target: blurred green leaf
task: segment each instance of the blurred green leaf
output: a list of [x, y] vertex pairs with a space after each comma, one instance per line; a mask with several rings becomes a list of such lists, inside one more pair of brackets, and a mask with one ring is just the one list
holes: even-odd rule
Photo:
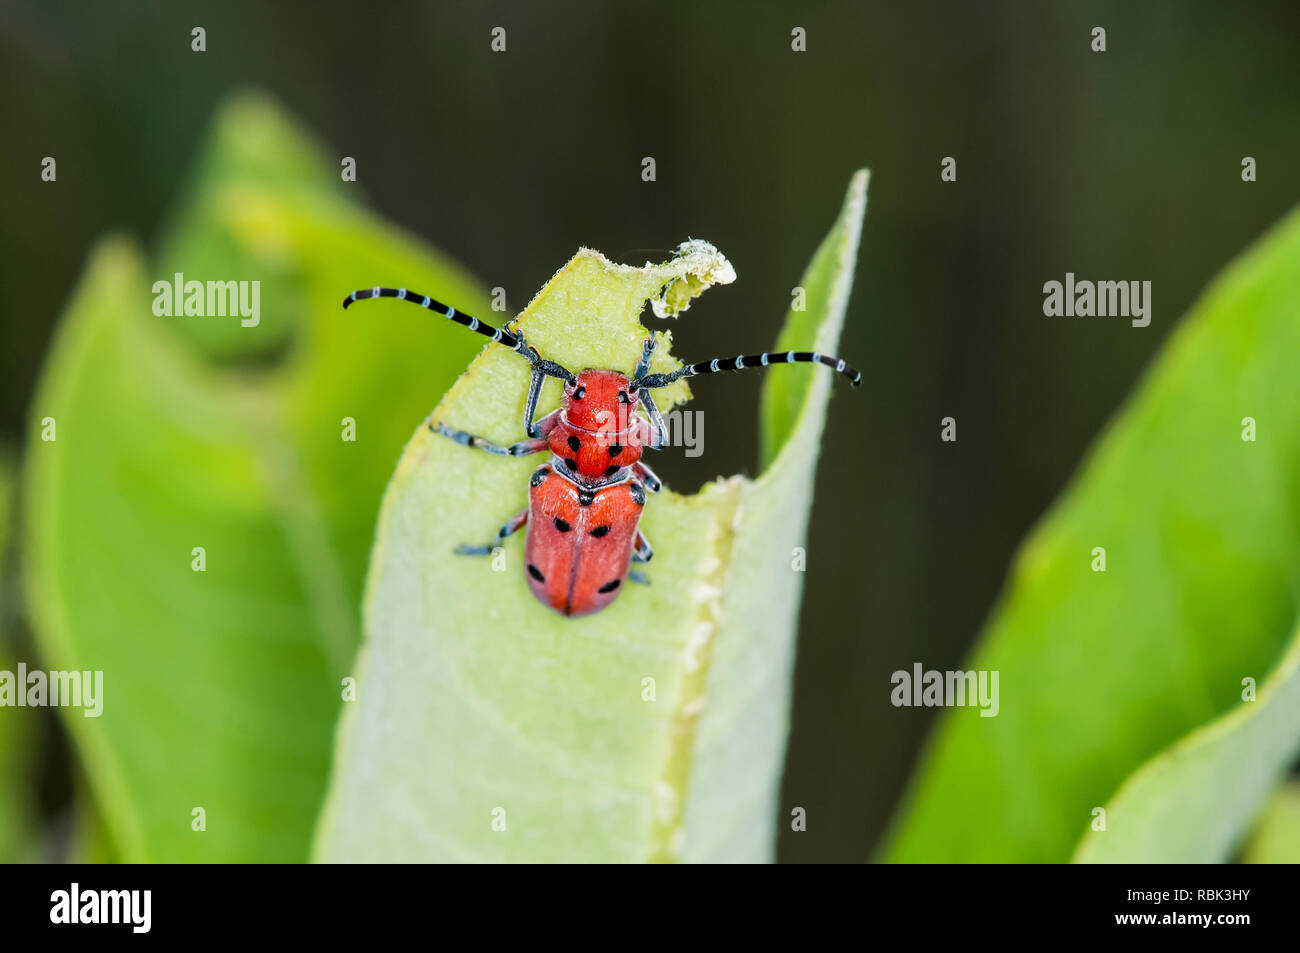
[[170, 280], [179, 272], [187, 278], [244, 278], [261, 280], [261, 320], [254, 334], [237, 320], [192, 320], [171, 322], [171, 326], [197, 352], [213, 360], [231, 363], [259, 363], [282, 356], [314, 306], [307, 290], [311, 279], [303, 272], [308, 265], [284, 228], [264, 214], [268, 201], [281, 204], [296, 201], [309, 203], [320, 220], [351, 217], [338, 171], [328, 166], [319, 147], [287, 122], [274, 104], [254, 94], [243, 94], [215, 116], [181, 203], [174, 209], [163, 232], [156, 267], [158, 280]]
[[[96, 249], [63, 321], [34, 399], [25, 474], [27, 600], [46, 664], [53, 668], [104, 671], [104, 713], [99, 719], [64, 710], [118, 856], [127, 861], [303, 861], [325, 785], [334, 721], [359, 634], [359, 600], [378, 501], [409, 430], [459, 374], [479, 346], [414, 309], [345, 314], [341, 300], [359, 282], [399, 280], [434, 290], [468, 309], [486, 310], [485, 296], [463, 273], [420, 244], [342, 200], [293, 185], [314, 156], [321, 190], [331, 163], [265, 100], [241, 98], [221, 115], [192, 207], [202, 226], [175, 225], [181, 249], [163, 249], [151, 268], [128, 242], [111, 239]], [[264, 280], [263, 323], [246, 329], [231, 317], [156, 317], [150, 287], [174, 268], [195, 280]], [[223, 345], [223, 334], [257, 340], [263, 332], [278, 338], [275, 347]], [[186, 330], [203, 321], [225, 329], [206, 338]], [[190, 830], [195, 806], [206, 811], [206, 832]], [[265, 359], [253, 368], [226, 359], [252, 353]], [[56, 421], [57, 440], [39, 438], [46, 417]], [[194, 547], [205, 549], [206, 572], [193, 571]], [[355, 442], [344, 441], [344, 417], [355, 421]]]
[[1077, 848], [1075, 861], [1091, 863], [1215, 863], [1230, 859], [1250, 825], [1300, 749], [1300, 634], [1278, 668], [1260, 688], [1256, 699], [1203, 726], [1141, 767], [1123, 785], [1106, 806], [1106, 831], [1089, 830]]
[[66, 862], [72, 864], [107, 864], [120, 862], [106, 824], [84, 777], [84, 773], [79, 772], [74, 782], [75, 798], [70, 818], [71, 835], [67, 850]]
[[1248, 841], [1241, 862], [1257, 864], [1300, 864], [1300, 781], [1291, 781], [1278, 790], [1265, 806]]
[[[33, 738], [38, 710], [0, 707], [0, 863], [28, 862], [34, 859]], [[12, 549], [16, 495], [16, 462], [7, 447], [0, 447], [0, 671], [16, 672], [17, 659], [13, 635], [16, 620]]]
[[[1279, 658], [1297, 620], [1300, 571], [1300, 388], [1296, 387], [1300, 334], [1300, 215], [1293, 214], [1226, 271], [1171, 336], [1155, 366], [1083, 465], [1073, 484], [1028, 540], [1012, 568], [1008, 588], [967, 667], [1000, 671], [1001, 713], [985, 719], [974, 708], [945, 712], [884, 856], [895, 861], [1063, 861], [1125, 776], [1175, 740], [1240, 704], [1241, 679], [1262, 677]], [[1094, 546], [1106, 548], [1106, 572], [1091, 571]], [[1243, 441], [1243, 419], [1256, 422], [1258, 441]]]
[[[33, 728], [39, 711], [31, 709], [6, 708], [0, 709], [0, 865], [35, 861], [36, 844], [33, 766], [34, 762]], [[0, 670], [15, 671], [16, 659], [6, 651], [0, 654]]]
[[14, 512], [17, 489], [16, 473], [18, 469], [13, 455], [7, 447], [0, 447], [0, 575], [9, 568], [9, 552], [14, 532]]
[[[330, 792], [317, 837], [317, 857], [327, 861], [509, 860], [514, 861], [754, 861], [772, 858], [801, 575], [791, 567], [792, 550], [803, 540], [831, 375], [819, 368], [774, 368], [801, 397], [773, 462], [757, 480], [723, 479], [688, 497], [666, 490], [648, 502], [642, 525], [656, 550], [649, 587], [633, 586], [599, 614], [572, 619], [553, 614], [532, 598], [521, 571], [522, 533], [507, 541], [505, 573], [494, 572], [490, 561], [454, 557], [454, 544], [487, 540], [504, 519], [526, 504], [529, 473], [539, 459], [500, 459], [457, 445], [421, 426], [403, 456], [383, 504], [367, 590], [359, 698], [342, 720]], [[693, 266], [680, 276], [681, 261], [647, 269], [613, 265], [584, 249], [547, 284], [520, 317], [520, 326], [540, 352], [572, 368], [611, 367], [630, 372], [646, 334], [637, 317], [676, 267], [664, 300], [677, 305], [724, 271]], [[518, 439], [528, 377], [526, 364], [504, 348], [486, 350], [434, 411], [434, 418], [501, 443]], [[805, 285], [825, 292], [809, 296], [810, 321], [789, 345], [835, 353], [854, 267], [866, 195], [866, 173], [854, 177], [841, 216], [810, 265]], [[556, 406], [558, 385], [547, 391], [547, 407]], [[654, 700], [645, 700], [646, 679], [654, 679]]]

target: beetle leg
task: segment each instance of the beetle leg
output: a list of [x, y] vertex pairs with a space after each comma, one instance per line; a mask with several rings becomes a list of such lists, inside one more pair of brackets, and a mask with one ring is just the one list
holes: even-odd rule
[[644, 483], [645, 487], [652, 492], [657, 493], [662, 489], [662, 482], [653, 471], [642, 461], [637, 461], [633, 467], [635, 476]]
[[[544, 439], [548, 436], [558, 423], [560, 419], [561, 410], [558, 408], [531, 424], [530, 437]], [[531, 418], [532, 410], [529, 413]]]
[[648, 390], [639, 390], [639, 397], [643, 406], [650, 418], [648, 422], [641, 418], [637, 418], [639, 434], [642, 444], [649, 449], [656, 450], [662, 449], [668, 443], [669, 437], [662, 417], [655, 403], [653, 398]]
[[[532, 438], [507, 446], [498, 445], [480, 437], [449, 427], [439, 421], [428, 424], [430, 430], [445, 436], [459, 444], [500, 456], [522, 456], [544, 451], [548, 445], [546, 440], [541, 437]], [[541, 421], [537, 427], [541, 430]]]
[[[654, 432], [651, 439], [643, 439], [643, 444], [656, 451], [668, 443], [668, 437], [662, 417], [648, 389], [639, 389], [639, 397], [650, 419]], [[633, 371], [633, 379], [639, 379], [648, 373], [652, 357], [657, 345], [657, 338], [652, 332], [644, 342], [642, 354]]]
[[647, 563], [653, 558], [653, 550], [646, 537], [643, 532], [637, 530], [634, 540], [633, 548], [633, 561], [640, 563]]
[[526, 507], [504, 524], [498, 531], [493, 542], [487, 545], [474, 546], [463, 544], [456, 547], [455, 552], [462, 555], [482, 556], [491, 554], [493, 550], [499, 547], [504, 540], [526, 524], [530, 510]]
[[643, 573], [634, 569], [628, 571], [628, 577], [629, 581], [642, 585], [651, 585], [649, 578]]
[[541, 387], [547, 376], [539, 369], [534, 367], [532, 374], [526, 402], [524, 418], [524, 431], [531, 438], [536, 438], [543, 435], [540, 431], [540, 427], [534, 424], [534, 420]]

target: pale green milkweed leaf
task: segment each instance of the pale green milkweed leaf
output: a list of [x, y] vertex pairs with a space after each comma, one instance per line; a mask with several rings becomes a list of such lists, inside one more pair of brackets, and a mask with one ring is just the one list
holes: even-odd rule
[[[326, 780], [333, 727], [359, 631], [360, 596], [378, 500], [413, 418], [424, 414], [476, 350], [472, 341], [441, 340], [430, 314], [413, 309], [362, 323], [340, 311], [345, 286], [364, 280], [400, 280], [441, 289], [467, 308], [486, 309], [486, 297], [459, 269], [347, 203], [284, 187], [276, 157], [319, 153], [265, 102], [241, 100], [219, 118], [212, 155], [229, 157], [198, 183], [200, 227], [181, 219], [175, 230], [190, 251], [161, 251], [166, 267], [147, 268], [136, 251], [120, 239], [99, 246], [66, 313], [34, 399], [25, 473], [27, 603], [44, 661], [54, 668], [104, 671], [104, 711], [98, 719], [63, 710], [117, 855], [128, 861], [304, 861]], [[238, 318], [154, 316], [150, 286], [177, 268], [194, 280], [263, 280], [264, 326], [240, 328]], [[258, 332], [279, 325], [274, 348], [223, 346], [219, 339]], [[197, 322], [227, 322], [223, 334], [189, 335], [184, 329]], [[264, 363], [237, 367], [212, 361], [256, 353]], [[40, 439], [44, 417], [55, 420], [56, 440]], [[195, 807], [206, 812], [206, 831], [191, 829]], [[193, 571], [195, 546], [204, 548], [205, 572]], [[345, 441], [346, 417], [355, 422], [355, 441]]]
[[[1027, 541], [1011, 569], [1006, 592], [967, 668], [999, 672], [1000, 712], [986, 719], [971, 707], [945, 712], [884, 856], [896, 861], [1065, 861], [1098, 807], [1105, 805], [1130, 772], [1187, 733], [1241, 704], [1241, 678], [1270, 671], [1292, 635], [1300, 604], [1300, 388], [1296, 387], [1300, 334], [1300, 214], [1292, 214], [1225, 271], [1173, 333], [1144, 381], [1090, 454], [1072, 485]], [[1219, 833], [1188, 830], [1184, 850], [1204, 855], [1222, 845]], [[1105, 571], [1093, 571], [1097, 549], [1105, 549]]]
[[1300, 863], [1300, 781], [1292, 780], [1277, 791], [1267, 804], [1258, 819], [1242, 854], [1242, 862], [1255, 864]]
[[1088, 863], [1218, 863], [1230, 859], [1249, 825], [1300, 750], [1300, 637], [1296, 636], [1278, 668], [1260, 688], [1257, 698], [1192, 733], [1141, 767], [1120, 788], [1105, 807], [1105, 830], [1089, 830], [1077, 847], [1074, 861]]
[[[691, 497], [666, 491], [650, 498], [641, 524], [655, 548], [650, 587], [630, 586], [607, 610], [575, 620], [556, 616], [533, 599], [522, 576], [522, 532], [506, 542], [504, 572], [490, 560], [453, 556], [453, 545], [486, 542], [506, 518], [526, 505], [528, 476], [539, 459], [504, 459], [475, 452], [419, 426], [384, 499], [368, 580], [358, 699], [341, 720], [331, 788], [317, 833], [317, 858], [326, 861], [518, 860], [526, 861], [763, 860], [774, 850], [775, 803], [788, 721], [789, 683], [800, 581], [790, 556], [803, 537], [830, 380], [825, 368], [780, 367], [768, 372], [801, 381], [802, 401], [775, 460], [757, 480], [721, 479]], [[637, 316], [671, 279], [660, 310], [671, 311], [730, 271], [698, 244], [693, 254], [662, 266], [620, 267], [582, 250], [546, 285], [520, 317], [519, 326], [541, 353], [572, 368], [603, 367], [631, 371], [645, 335]], [[488, 346], [433, 413], [436, 420], [504, 444], [518, 439], [528, 375], [526, 363], [504, 348]], [[806, 284], [826, 291], [808, 300], [815, 319], [795, 347], [836, 351], [865, 208], [866, 174], [853, 178], [843, 211], [809, 268]], [[664, 340], [656, 369], [673, 368]], [[551, 387], [543, 410], [556, 405], [558, 389]]]

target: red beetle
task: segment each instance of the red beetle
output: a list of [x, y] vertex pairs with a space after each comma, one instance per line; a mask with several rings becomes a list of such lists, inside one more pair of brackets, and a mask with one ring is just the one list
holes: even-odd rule
[[[497, 329], [426, 296], [400, 288], [377, 287], [353, 291], [343, 302], [344, 309], [359, 299], [391, 297], [416, 303], [517, 351], [532, 364], [532, 376], [526, 402], [524, 428], [528, 438], [507, 448], [435, 421], [429, 428], [463, 445], [503, 456], [522, 456], [550, 450], [553, 457], [530, 476], [529, 505], [506, 522], [489, 545], [460, 545], [455, 551], [467, 555], [488, 555], [514, 532], [528, 523], [525, 552], [528, 585], [540, 602], [569, 617], [599, 611], [616, 598], [625, 581], [649, 582], [631, 563], [648, 563], [654, 553], [638, 526], [648, 491], [659, 492], [662, 483], [641, 459], [643, 448], [662, 449], [668, 434], [650, 391], [698, 374], [786, 363], [818, 363], [831, 367], [859, 386], [862, 374], [842, 360], [812, 352], [761, 353], [686, 365], [669, 374], [648, 374], [656, 338], [649, 336], [631, 378], [614, 370], [589, 369], [576, 374], [554, 362], [542, 358], [517, 330]], [[534, 421], [540, 389], [547, 376], [565, 381], [561, 407]]]

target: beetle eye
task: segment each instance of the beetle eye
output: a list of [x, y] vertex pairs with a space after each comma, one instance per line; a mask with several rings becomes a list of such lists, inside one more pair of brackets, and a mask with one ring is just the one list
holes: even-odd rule
[[620, 390], [618, 394], [618, 398], [620, 403], [625, 404], [629, 404], [628, 396], [627, 392]]
[[585, 387], [581, 386], [577, 386], [574, 390], [572, 394], [573, 398], [579, 400], [585, 398]]

